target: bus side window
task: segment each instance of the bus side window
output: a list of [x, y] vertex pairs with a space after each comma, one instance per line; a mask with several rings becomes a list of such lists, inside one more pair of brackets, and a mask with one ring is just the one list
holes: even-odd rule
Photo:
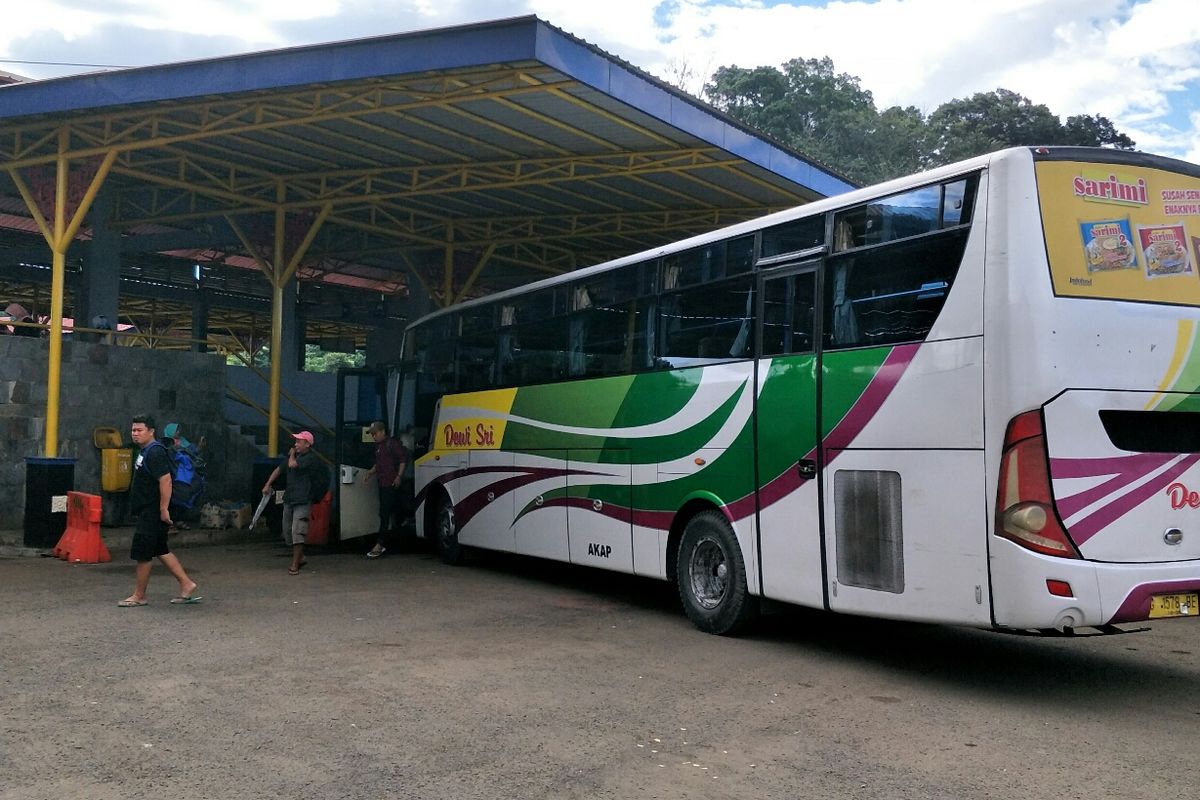
[[567, 376], [569, 344], [567, 317], [556, 317], [516, 327], [511, 351], [515, 373], [511, 382], [519, 384], [536, 384], [561, 380]]
[[824, 304], [824, 341], [827, 348], [838, 348], [880, 345], [923, 340], [931, 329], [947, 297], [963, 256], [968, 228], [961, 227], [946, 232], [918, 237], [878, 247], [835, 255], [828, 260]]
[[650, 300], [642, 299], [591, 307], [576, 313], [571, 317], [569, 363], [571, 376], [603, 377], [643, 370], [649, 366], [648, 323]]
[[813, 331], [815, 311], [815, 271], [765, 280], [763, 286], [762, 356], [769, 356], [789, 354], [808, 353], [813, 351]]
[[663, 295], [660, 302], [659, 319], [659, 357], [666, 367], [683, 367], [749, 357], [752, 348], [753, 298], [752, 284], [747, 277]]

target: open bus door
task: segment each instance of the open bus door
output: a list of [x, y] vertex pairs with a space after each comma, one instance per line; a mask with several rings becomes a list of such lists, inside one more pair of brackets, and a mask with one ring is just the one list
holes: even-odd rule
[[395, 403], [388, 403], [394, 395], [395, 375], [387, 369], [359, 368], [341, 368], [337, 373], [335, 448], [337, 475], [335, 486], [335, 503], [339, 528], [339, 538], [344, 541], [377, 533], [379, 525], [379, 500], [375, 485], [364, 480], [364, 474], [374, 465], [374, 443], [367, 430], [374, 420], [389, 420], [389, 409], [395, 409]]

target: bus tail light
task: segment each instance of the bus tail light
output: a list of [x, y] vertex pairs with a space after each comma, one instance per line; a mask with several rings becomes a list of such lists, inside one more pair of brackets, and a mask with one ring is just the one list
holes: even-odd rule
[[1047, 555], [1079, 559], [1079, 555], [1054, 511], [1044, 430], [1040, 410], [1018, 415], [1011, 420], [1006, 433], [1000, 471], [995, 533], [1033, 551]]

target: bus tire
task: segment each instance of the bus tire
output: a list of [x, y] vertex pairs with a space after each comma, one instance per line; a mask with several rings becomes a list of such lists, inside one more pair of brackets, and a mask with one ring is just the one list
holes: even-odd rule
[[744, 560], [732, 528], [724, 516], [716, 511], [707, 511], [696, 515], [687, 523], [680, 543], [677, 564], [677, 584], [683, 607], [689, 618], [700, 630], [717, 635], [732, 635], [744, 630], [759, 614], [759, 598], [749, 594]]
[[458, 565], [463, 563], [463, 548], [458, 539], [453, 503], [448, 497], [444, 497], [438, 507], [436, 519], [435, 542], [438, 555], [442, 562], [449, 565]]

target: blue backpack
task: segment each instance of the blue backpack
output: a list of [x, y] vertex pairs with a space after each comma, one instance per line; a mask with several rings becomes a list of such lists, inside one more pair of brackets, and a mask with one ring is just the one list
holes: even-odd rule
[[187, 510], [191, 509], [204, 494], [206, 487], [206, 463], [195, 446], [189, 445], [171, 450], [172, 464], [172, 494], [170, 505]]

